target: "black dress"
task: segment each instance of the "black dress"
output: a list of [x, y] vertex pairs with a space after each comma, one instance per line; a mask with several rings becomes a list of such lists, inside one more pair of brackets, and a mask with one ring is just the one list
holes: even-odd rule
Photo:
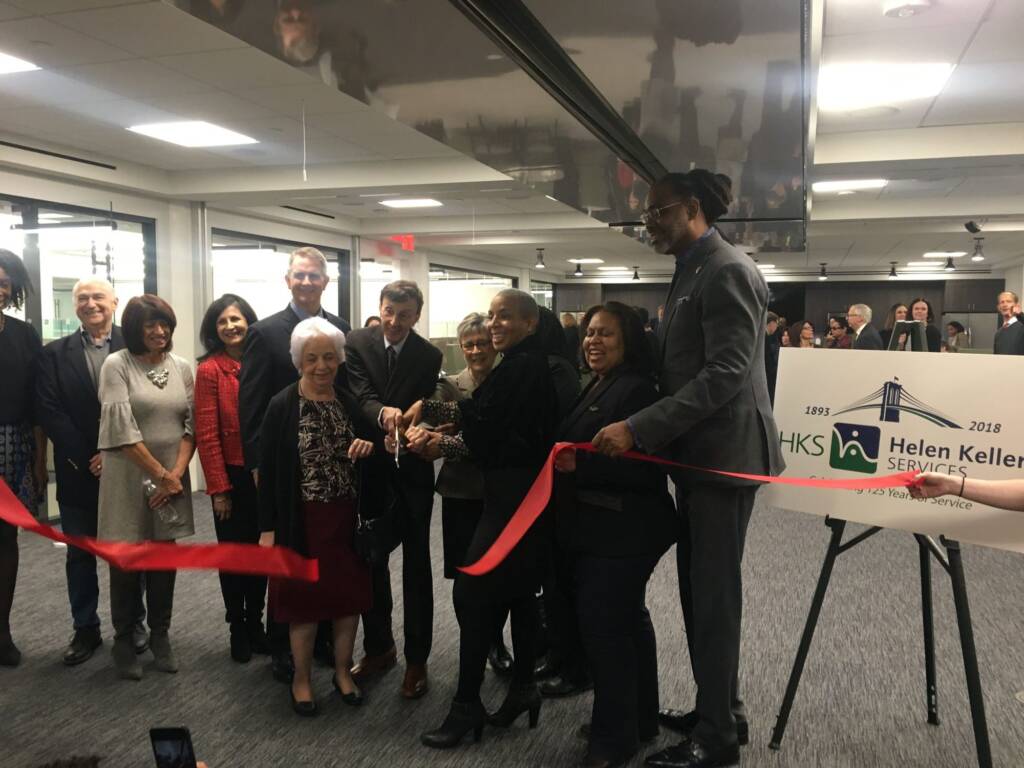
[[[472, 398], [455, 403], [425, 401], [425, 415], [441, 420], [456, 420], [461, 428], [460, 440], [442, 440], [442, 449], [449, 456], [460, 456], [465, 450], [484, 473], [484, 509], [467, 551], [466, 562], [475, 563], [490, 547], [518, 508], [544, 463], [553, 443], [558, 420], [558, 402], [545, 354], [535, 336], [529, 336], [514, 347], [504, 352], [502, 361], [474, 392]], [[512, 600], [535, 594], [541, 582], [550, 539], [549, 524], [543, 514], [503, 562], [491, 572], [482, 576], [460, 576], [456, 581], [456, 599], [489, 602]]]

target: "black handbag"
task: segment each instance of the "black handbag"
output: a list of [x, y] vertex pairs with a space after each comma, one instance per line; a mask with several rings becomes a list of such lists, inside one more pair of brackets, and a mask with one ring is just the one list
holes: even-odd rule
[[356, 553], [363, 561], [372, 566], [386, 563], [389, 555], [398, 545], [394, 522], [395, 518], [393, 498], [384, 506], [382, 514], [368, 518], [364, 513], [363, 474], [362, 470], [359, 474], [357, 494], [356, 525], [353, 544]]

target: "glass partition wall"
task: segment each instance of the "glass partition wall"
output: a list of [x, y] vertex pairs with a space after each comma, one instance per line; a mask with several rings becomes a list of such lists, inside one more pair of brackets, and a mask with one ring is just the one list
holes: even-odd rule
[[465, 367], [465, 361], [457, 342], [457, 326], [470, 312], [479, 312], [486, 315], [494, 295], [503, 289], [517, 287], [517, 281], [512, 278], [431, 264], [429, 268], [429, 340], [443, 352], [442, 370], [446, 373], [458, 372]]
[[[118, 323], [128, 299], [145, 292], [156, 293], [155, 244], [155, 221], [149, 219], [111, 212], [9, 196], [0, 196], [0, 247], [22, 257], [35, 290], [21, 310], [7, 310], [13, 315], [32, 324], [46, 343], [74, 332], [80, 327], [71, 290], [80, 279], [96, 276], [111, 281], [120, 300], [114, 319]], [[57, 518], [56, 489], [53, 480], [52, 445], [49, 450], [48, 463], [51, 472], [44, 517], [50, 519]]]
[[[291, 299], [285, 281], [290, 253], [297, 248], [307, 244], [217, 229], [213, 229], [211, 235], [211, 262], [213, 274], [213, 291], [215, 298], [229, 292], [245, 298], [260, 319], [283, 310]], [[324, 254], [328, 263], [328, 275], [331, 281], [322, 298], [323, 309], [350, 321], [349, 272], [349, 251], [314, 245]]]

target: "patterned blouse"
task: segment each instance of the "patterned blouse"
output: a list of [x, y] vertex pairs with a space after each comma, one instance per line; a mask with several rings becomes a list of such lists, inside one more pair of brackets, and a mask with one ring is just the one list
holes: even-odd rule
[[[461, 415], [458, 403], [438, 400], [423, 400], [423, 414], [425, 419], [439, 424], [444, 423], [451, 423], [458, 424], [461, 419]], [[447, 459], [462, 460], [470, 458], [470, 452], [463, 439], [461, 433], [454, 435], [445, 435], [441, 437], [440, 448], [443, 457]]]
[[355, 499], [357, 474], [354, 466], [347, 456], [348, 449], [354, 438], [352, 423], [341, 402], [337, 400], [321, 401], [310, 400], [300, 396], [299, 445], [302, 501], [330, 502], [340, 498]]

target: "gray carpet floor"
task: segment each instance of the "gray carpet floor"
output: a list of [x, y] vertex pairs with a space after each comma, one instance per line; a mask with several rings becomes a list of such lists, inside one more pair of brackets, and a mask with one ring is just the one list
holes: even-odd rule
[[[591, 696], [545, 703], [538, 730], [528, 731], [524, 719], [509, 731], [486, 730], [482, 743], [437, 753], [419, 746], [418, 735], [442, 720], [453, 692], [457, 658], [457, 631], [450, 599], [451, 584], [441, 578], [440, 515], [434, 517], [436, 615], [429, 695], [416, 703], [400, 699], [401, 666], [367, 689], [368, 705], [356, 711], [330, 696], [330, 670], [318, 669], [315, 682], [323, 709], [319, 719], [301, 720], [290, 711], [287, 688], [273, 681], [264, 656], [244, 666], [231, 662], [217, 578], [213, 573], [184, 572], [178, 577], [172, 637], [182, 669], [174, 676], [158, 673], [147, 653], [143, 682], [118, 681], [109, 659], [109, 638], [90, 662], [68, 670], [59, 661], [70, 632], [62, 550], [31, 534], [21, 536], [21, 568], [12, 625], [25, 659], [19, 669], [0, 669], [0, 766], [28, 768], [71, 754], [102, 754], [105, 768], [153, 765], [147, 730], [156, 725], [188, 725], [198, 753], [212, 768], [278, 766], [571, 766], [582, 756], [583, 746], [572, 734], [589, 716]], [[827, 542], [828, 532], [821, 519], [772, 509], [758, 509], [751, 524], [745, 567], [745, 613], [741, 682], [751, 719], [751, 745], [743, 751], [743, 765], [780, 768], [890, 766], [960, 767], [974, 765], [974, 744], [951, 594], [946, 576], [935, 570], [940, 727], [926, 725], [917, 548], [910, 536], [887, 531], [840, 557], [781, 752], [770, 751], [768, 743]], [[1008, 553], [967, 546], [965, 560], [994, 759], [997, 766], [1024, 766], [1024, 687], [1024, 558]], [[672, 553], [661, 562], [649, 589], [649, 605], [658, 633], [662, 704], [689, 707], [694, 695], [678, 601]], [[213, 538], [208, 502], [196, 495], [197, 541]], [[483, 698], [493, 708], [503, 697], [502, 682], [488, 673]], [[396, 628], [400, 634], [400, 559], [393, 564]], [[101, 580], [101, 616], [109, 632], [106, 575]], [[671, 734], [663, 732], [658, 745], [674, 743]]]

